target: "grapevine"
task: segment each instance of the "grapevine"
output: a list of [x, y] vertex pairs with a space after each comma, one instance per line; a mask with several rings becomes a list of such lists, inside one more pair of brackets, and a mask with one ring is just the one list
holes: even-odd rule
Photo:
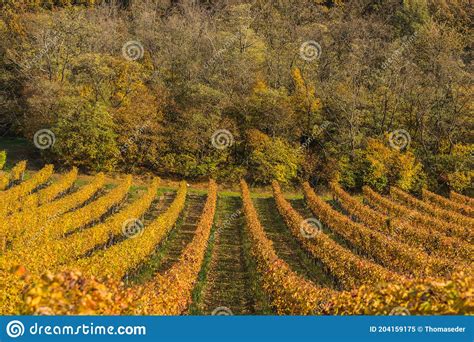
[[469, 205], [471, 208], [474, 207], [474, 199], [470, 197], [451, 191], [450, 194], [450, 199], [455, 202], [464, 205]]
[[474, 210], [471, 206], [463, 204], [458, 203], [431, 192], [423, 188], [422, 193], [423, 199], [428, 202], [435, 206], [448, 210], [454, 211], [473, 218], [474, 216]]
[[411, 246], [416, 248], [420, 248], [430, 255], [434, 255], [441, 258], [449, 258], [455, 261], [463, 262], [470, 261], [473, 257], [474, 251], [471, 245], [459, 239], [446, 236], [437, 231], [416, 222], [410, 222], [404, 219], [398, 218], [391, 218], [372, 209], [351, 196], [342, 189], [339, 185], [332, 183], [331, 188], [334, 194], [343, 208], [349, 213], [365, 224], [366, 226], [405, 242]]
[[156, 247], [173, 227], [184, 206], [187, 190], [186, 182], [182, 182], [179, 187], [176, 198], [166, 212], [158, 217], [134, 237], [127, 239], [120, 243], [116, 244], [105, 250], [96, 253], [89, 258], [81, 259], [76, 264], [68, 265], [71, 267], [78, 267], [84, 274], [93, 275], [99, 277], [108, 277], [116, 279], [120, 279], [137, 266], [150, 255], [151, 255]]
[[375, 230], [371, 230], [364, 226], [351, 220], [351, 219], [335, 210], [321, 198], [316, 195], [308, 183], [304, 183], [304, 192], [308, 205], [314, 214], [333, 231], [351, 243], [356, 249], [373, 258], [373, 260], [390, 269], [411, 276], [419, 277], [440, 275], [443, 276], [449, 276], [452, 269], [452, 264], [443, 259], [430, 257], [422, 251], [405, 244], [389, 238]]
[[278, 314], [310, 314], [314, 312], [323, 299], [335, 291], [327, 288], [319, 288], [314, 284], [298, 275], [290, 269], [289, 265], [278, 257], [273, 247], [273, 243], [267, 237], [261, 225], [251, 199], [249, 190], [246, 183], [243, 179], [241, 182], [241, 190], [247, 226], [252, 242], [252, 252], [257, 261], [258, 269], [263, 279], [263, 287], [270, 295], [274, 306]]
[[430, 227], [447, 236], [454, 237], [465, 240], [469, 243], [473, 243], [472, 234], [461, 226], [454, 224], [447, 223], [434, 217], [429, 216], [393, 201], [377, 193], [365, 185], [363, 189], [365, 200], [373, 207], [377, 210], [388, 215], [390, 218], [395, 217], [407, 220], [411, 223], [415, 222], [426, 227]]
[[183, 313], [191, 302], [191, 296], [194, 285], [196, 281], [203, 261], [213, 222], [217, 198], [217, 184], [211, 179], [209, 186], [206, 202], [202, 213], [199, 220], [193, 240], [188, 244], [177, 262], [167, 271], [163, 274], [156, 275], [154, 279], [145, 285], [145, 287], [141, 292], [139, 300], [141, 304], [139, 314], [172, 315], [178, 315]]
[[309, 239], [305, 237], [301, 234], [301, 226], [304, 220], [291, 206], [284, 198], [278, 183], [274, 182], [272, 184], [274, 196], [278, 209], [284, 220], [297, 240], [298, 239], [305, 249], [324, 264], [332, 275], [336, 277], [341, 285], [345, 288], [353, 288], [359, 285], [385, 282], [403, 278], [403, 277], [377, 264], [362, 258], [354, 254], [349, 250], [343, 247], [322, 232], [315, 234], [313, 238]]
[[455, 212], [436, 207], [430, 204], [420, 200], [409, 194], [395, 187], [390, 187], [390, 194], [392, 198], [400, 202], [410, 206], [428, 214], [429, 215], [444, 221], [447, 223], [453, 223], [461, 227], [466, 227], [462, 229], [469, 234], [474, 226], [474, 219], [464, 216]]

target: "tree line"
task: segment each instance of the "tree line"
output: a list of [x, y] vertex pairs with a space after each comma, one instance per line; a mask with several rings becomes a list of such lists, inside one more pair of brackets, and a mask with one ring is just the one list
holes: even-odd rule
[[472, 6], [465, 0], [414, 0], [322, 1], [318, 0], [190, 1], [148, 0], [142, 1], [37, 0], [33, 1], [1, 1], [0, 43], [0, 134], [36, 140], [39, 132], [47, 131], [50, 147], [41, 149], [44, 160], [89, 171], [153, 172], [161, 175], [193, 179], [212, 177], [231, 183], [243, 177], [252, 182], [266, 185], [275, 179], [285, 183], [307, 179], [321, 183], [337, 179], [347, 188], [357, 189], [366, 183], [382, 191], [393, 184], [414, 192], [424, 187], [470, 191], [473, 176], [472, 111]]

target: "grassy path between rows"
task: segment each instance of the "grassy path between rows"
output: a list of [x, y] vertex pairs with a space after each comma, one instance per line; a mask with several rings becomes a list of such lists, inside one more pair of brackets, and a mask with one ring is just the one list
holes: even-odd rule
[[[305, 199], [296, 199], [292, 200], [289, 200], [294, 209], [305, 219], [314, 218], [319, 219], [312, 212], [306, 204]], [[351, 249], [351, 246], [343, 238], [332, 232], [332, 230], [321, 222], [323, 232], [339, 244], [347, 249]]]
[[307, 252], [305, 251], [286, 225], [280, 216], [275, 202], [273, 198], [257, 198], [253, 200], [254, 204], [259, 216], [260, 221], [268, 238], [273, 242], [275, 251], [279, 257], [283, 260], [298, 274], [306, 278], [316, 284], [322, 286], [333, 286], [333, 281], [329, 275], [325, 272], [324, 267]]
[[[164, 272], [170, 268], [174, 263], [178, 261], [183, 251], [188, 244], [193, 239], [200, 216], [206, 200], [206, 196], [193, 193], [188, 193], [186, 199], [185, 206], [173, 228], [159, 246], [156, 247], [156, 251], [151, 257], [129, 276], [129, 280], [135, 283], [143, 283], [152, 279], [155, 274]], [[160, 197], [161, 199], [153, 212], [149, 213], [149, 217], [145, 218], [147, 223], [167, 210], [176, 196], [175, 192], [166, 191]]]
[[250, 262], [249, 248], [245, 233], [245, 226], [240, 196], [224, 196], [220, 195], [218, 199], [215, 221], [211, 238], [208, 245], [208, 252], [201, 272], [200, 281], [195, 289], [194, 302], [190, 309], [190, 314], [201, 314], [205, 315], [214, 314], [231, 314], [236, 315], [261, 314], [266, 312], [262, 303], [262, 295], [258, 287], [258, 278], [254, 265]]

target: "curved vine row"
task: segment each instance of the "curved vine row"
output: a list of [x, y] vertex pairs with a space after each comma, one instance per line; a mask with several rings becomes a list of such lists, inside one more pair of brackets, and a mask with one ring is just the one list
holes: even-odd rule
[[392, 198], [411, 207], [422, 211], [434, 217], [444, 221], [449, 224], [453, 223], [463, 228], [464, 231], [470, 233], [468, 232], [474, 228], [474, 219], [464, 216], [455, 212], [436, 207], [430, 204], [420, 200], [409, 194], [395, 187], [390, 187], [390, 194]]
[[113, 236], [121, 234], [125, 221], [131, 218], [140, 218], [150, 206], [157, 193], [159, 183], [159, 179], [155, 179], [150, 186], [146, 193], [140, 198], [117, 213], [106, 219], [102, 223], [75, 233], [64, 238], [50, 241], [39, 248], [30, 248], [27, 250], [15, 251], [9, 258], [16, 258], [22, 261], [27, 266], [30, 273], [39, 273], [47, 267], [51, 270], [58, 270], [61, 264], [68, 262], [72, 262], [96, 246], [105, 243]]
[[469, 262], [473, 261], [474, 251], [473, 247], [469, 244], [456, 238], [448, 237], [435, 230], [426, 227], [415, 222], [409, 222], [403, 219], [397, 218], [391, 218], [372, 209], [351, 196], [346, 192], [336, 183], [331, 183], [331, 189], [341, 205], [347, 212], [356, 217], [368, 227], [389, 235], [414, 247], [422, 249], [430, 255], [434, 255], [441, 258], [451, 258], [454, 262], [458, 261], [463, 262]]
[[263, 287], [270, 296], [272, 301], [272, 304], [278, 314], [310, 314], [315, 312], [322, 300], [334, 292], [333, 290], [326, 288], [320, 288], [311, 282], [296, 274], [287, 263], [278, 257], [273, 247], [273, 243], [267, 237], [259, 220], [258, 215], [252, 202], [249, 189], [245, 181], [241, 179], [241, 190], [244, 210], [247, 226], [252, 244], [251, 249], [254, 256], [257, 262], [257, 268], [262, 277]]
[[76, 191], [64, 197], [47, 204], [43, 205], [41, 208], [41, 213], [49, 216], [50, 217], [58, 217], [71, 210], [78, 207], [84, 203], [97, 193], [105, 184], [105, 175], [102, 173], [100, 173], [95, 176], [91, 182], [83, 186]]
[[47, 181], [51, 176], [53, 172], [53, 165], [47, 165], [36, 173], [29, 179], [25, 181], [20, 184], [0, 193], [0, 217], [4, 218], [14, 209], [15, 203], [18, 199], [28, 194], [39, 186]]
[[121, 203], [126, 198], [132, 182], [132, 176], [128, 175], [119, 185], [103, 196], [81, 208], [66, 214], [49, 222], [45, 227], [45, 235], [49, 238], [57, 238], [76, 229], [101, 218], [108, 211]]
[[[44, 230], [40, 228], [44, 225], [44, 223], [54, 219], [62, 215], [66, 212], [79, 206], [88, 200], [98, 191], [102, 188], [105, 182], [105, 177], [103, 173], [99, 173], [89, 184], [85, 185], [75, 192], [40, 207], [38, 207], [35, 198], [31, 197], [26, 200], [23, 206], [30, 209], [21, 212], [17, 212], [10, 216], [4, 223], [5, 228], [4, 232], [7, 240], [11, 245], [13, 250], [21, 250], [26, 254], [30, 248], [35, 247], [43, 236]], [[24, 244], [18, 244], [18, 239], [20, 239], [27, 234], [28, 238], [23, 239]]]
[[10, 182], [13, 183], [22, 179], [23, 179], [24, 174], [26, 169], [27, 163], [28, 162], [24, 160], [19, 162], [18, 162], [12, 169], [10, 173]]
[[470, 197], [457, 193], [453, 191], [450, 191], [450, 199], [455, 202], [464, 205], [469, 205], [470, 207], [474, 207], [474, 199]]
[[20, 161], [13, 167], [9, 174], [5, 174], [0, 177], [0, 191], [7, 189], [11, 184], [13, 184], [23, 178], [24, 173], [26, 169], [27, 162], [25, 161]]
[[54, 182], [49, 186], [34, 193], [28, 196], [30, 198], [19, 201], [12, 205], [11, 210], [14, 211], [19, 210], [24, 211], [29, 209], [29, 205], [24, 202], [30, 200], [31, 200], [39, 206], [43, 205], [54, 200], [56, 197], [65, 192], [73, 186], [77, 178], [78, 172], [77, 168], [73, 167], [71, 171], [64, 175], [58, 180]]
[[[25, 253], [25, 248], [29, 249], [35, 246], [42, 245], [52, 240], [62, 237], [66, 233], [71, 232], [99, 219], [111, 209], [121, 203], [128, 193], [132, 180], [131, 176], [127, 176], [125, 180], [107, 194], [79, 209], [65, 214], [61, 216], [55, 211], [48, 211], [48, 208], [40, 207], [30, 212], [36, 217], [30, 218], [32, 225], [18, 233], [11, 241], [13, 249]], [[92, 186], [80, 194], [82, 195], [89, 195], [96, 192]], [[101, 183], [100, 179], [93, 185], [97, 185]], [[63, 204], [72, 204], [68, 200]], [[57, 209], [64, 209], [62, 206]], [[50, 204], [55, 207], [54, 203]], [[77, 195], [76, 199], [80, 198]], [[19, 217], [24, 219], [24, 216]], [[34, 236], [33, 240], [30, 238]]]
[[285, 199], [277, 182], [272, 183], [274, 197], [279, 211], [290, 230], [308, 252], [323, 263], [331, 274], [336, 277], [341, 285], [345, 288], [353, 288], [361, 285], [388, 282], [396, 280], [401, 280], [403, 277], [377, 264], [362, 258], [354, 254], [349, 250], [340, 245], [322, 232], [313, 234], [312, 238], [306, 238], [302, 233], [303, 226], [305, 221], [291, 206]]
[[450, 315], [455, 314], [468, 315], [473, 313], [472, 290], [474, 286], [474, 278], [461, 272], [455, 274], [449, 279], [440, 281], [416, 279], [398, 283], [393, 283], [373, 288], [363, 286], [355, 291], [341, 293], [327, 299], [322, 307], [322, 313], [328, 315], [389, 315], [396, 308], [406, 308], [411, 315]]
[[178, 315], [183, 313], [189, 305], [191, 301], [193, 288], [197, 280], [202, 265], [214, 218], [216, 208], [217, 196], [217, 184], [212, 179], [209, 183], [207, 198], [204, 208], [199, 220], [193, 240], [186, 246], [179, 259], [172, 267], [163, 274], [157, 274], [152, 281], [145, 285], [138, 300], [140, 303], [140, 314], [171, 315]]
[[453, 224], [446, 223], [446, 222], [419, 212], [408, 207], [393, 201], [379, 194], [367, 186], [363, 186], [364, 199], [373, 207], [377, 210], [386, 214], [390, 217], [396, 217], [405, 219], [412, 223], [414, 222], [422, 225], [426, 227], [430, 227], [450, 237], [456, 237], [471, 243], [473, 242], [472, 234], [465, 230], [464, 227]]
[[333, 231], [351, 243], [354, 247], [385, 267], [404, 274], [417, 277], [436, 276], [448, 276], [451, 274], [453, 265], [445, 260], [438, 258], [430, 257], [422, 251], [405, 244], [389, 238], [376, 230], [372, 230], [360, 224], [353, 221], [348, 217], [338, 212], [316, 194], [309, 184], [305, 183], [303, 187], [306, 200], [312, 212], [325, 224]]
[[187, 186], [186, 182], [181, 182], [176, 197], [168, 210], [157, 218], [146, 227], [135, 235], [105, 250], [98, 251], [90, 257], [81, 259], [74, 263], [68, 265], [69, 268], [78, 267], [84, 274], [102, 277], [107, 277], [116, 279], [120, 279], [137, 266], [145, 259], [152, 254], [154, 250], [173, 227], [183, 208], [186, 200]]
[[474, 219], [474, 208], [468, 205], [463, 205], [436, 194], [425, 189], [423, 189], [422, 192], [423, 200], [428, 202], [435, 206], [442, 208], [442, 209], [454, 211], [470, 217]]
[[56, 256], [60, 264], [69, 261], [77, 259], [96, 246], [106, 243], [112, 237], [123, 234], [123, 227], [127, 220], [131, 219], [133, 220], [141, 218], [151, 205], [156, 196], [160, 182], [160, 178], [156, 178], [152, 182], [147, 191], [143, 196], [127, 206], [101, 223], [90, 228], [81, 231], [59, 240], [55, 241], [50, 249]]

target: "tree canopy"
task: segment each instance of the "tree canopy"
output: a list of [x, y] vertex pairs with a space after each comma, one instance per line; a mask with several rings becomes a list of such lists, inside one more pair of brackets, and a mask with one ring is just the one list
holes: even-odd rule
[[173, 1], [25, 0], [21, 1], [1, 1], [0, 43], [0, 134], [31, 139], [39, 129], [50, 129], [57, 139], [53, 147], [41, 151], [44, 158], [56, 163], [81, 167], [85, 171], [113, 170], [131, 172], [149, 171], [163, 175], [197, 179], [212, 176], [220, 180], [235, 181], [244, 176], [257, 183], [267, 184], [273, 179], [289, 182], [305, 179], [327, 181], [338, 179], [349, 189], [368, 184], [382, 190], [393, 184], [407, 190], [418, 190], [425, 186], [468, 191], [472, 186], [472, 124], [472, 32], [469, 19], [474, 14], [467, 0], [378, 0], [356, 1], [329, 0], [227, 1]]

